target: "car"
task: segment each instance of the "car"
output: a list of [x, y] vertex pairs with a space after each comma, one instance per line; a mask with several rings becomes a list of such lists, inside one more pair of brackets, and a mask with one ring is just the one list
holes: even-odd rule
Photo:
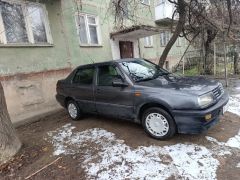
[[79, 66], [65, 79], [57, 81], [56, 92], [57, 90], [56, 99], [65, 109], [66, 108], [72, 120], [78, 120], [87, 114], [97, 114], [124, 119], [141, 124], [147, 133], [152, 137], [161, 140], [171, 138], [175, 133], [192, 134], [198, 134], [208, 129], [214, 125], [219, 121], [219, 117], [225, 113], [229, 97], [228, 93], [224, 89], [222, 84], [215, 80], [207, 79], [203, 77], [186, 77], [177, 75], [170, 72], [147, 60], [140, 58], [130, 58]]

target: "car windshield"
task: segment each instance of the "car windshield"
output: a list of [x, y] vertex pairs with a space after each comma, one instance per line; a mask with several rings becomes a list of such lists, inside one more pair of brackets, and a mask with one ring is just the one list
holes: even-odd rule
[[151, 80], [157, 78], [157, 77], [170, 74], [169, 72], [150, 62], [143, 59], [135, 59], [137, 60], [127, 61], [119, 63], [120, 65], [129, 76], [136, 82]]

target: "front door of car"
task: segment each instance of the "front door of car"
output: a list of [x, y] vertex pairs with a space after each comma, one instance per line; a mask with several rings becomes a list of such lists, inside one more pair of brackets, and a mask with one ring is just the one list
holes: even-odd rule
[[92, 67], [81, 68], [77, 70], [72, 82], [71, 92], [72, 96], [79, 105], [80, 109], [84, 112], [88, 112], [93, 113], [91, 112], [96, 112], [95, 104], [94, 99], [94, 91], [93, 84], [95, 71], [95, 67], [92, 66]]
[[98, 113], [101, 114], [118, 117], [123, 118], [133, 118], [133, 88], [125, 83], [118, 68], [113, 65], [104, 65], [98, 67], [97, 80], [97, 84], [96, 88], [95, 95], [96, 108]]

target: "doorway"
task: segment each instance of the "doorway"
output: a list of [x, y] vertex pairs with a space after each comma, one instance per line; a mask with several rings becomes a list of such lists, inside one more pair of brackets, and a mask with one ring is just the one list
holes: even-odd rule
[[119, 41], [120, 57], [123, 58], [132, 58], [134, 57], [133, 48], [133, 42], [127, 41]]

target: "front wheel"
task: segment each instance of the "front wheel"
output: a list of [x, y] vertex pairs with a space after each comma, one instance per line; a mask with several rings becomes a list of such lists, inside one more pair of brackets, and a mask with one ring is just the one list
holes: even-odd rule
[[143, 114], [142, 119], [142, 123], [145, 130], [149, 135], [156, 139], [163, 140], [171, 138], [176, 132], [176, 126], [175, 122], [169, 113], [162, 109], [157, 107], [153, 107], [146, 110]]

